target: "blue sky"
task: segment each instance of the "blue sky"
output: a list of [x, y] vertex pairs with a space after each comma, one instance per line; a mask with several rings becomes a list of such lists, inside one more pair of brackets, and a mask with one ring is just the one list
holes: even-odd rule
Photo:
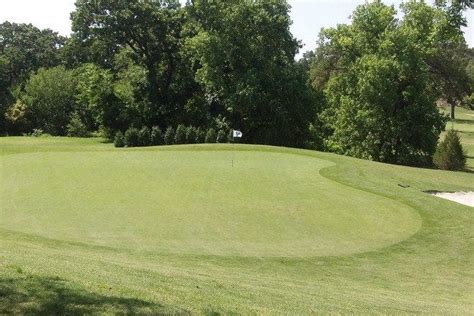
[[[357, 5], [364, 3], [364, 0], [289, 0], [292, 7], [291, 16], [293, 20], [292, 31], [295, 37], [303, 42], [304, 46], [301, 53], [307, 50], [311, 50], [315, 48], [319, 31], [323, 27], [331, 27], [341, 23], [348, 23], [350, 15]], [[69, 13], [74, 10], [74, 0], [0, 0], [0, 22], [7, 20], [20, 23], [31, 23], [40, 28], [49, 28], [63, 35], [69, 35], [70, 29]], [[469, 27], [464, 30], [465, 34], [466, 40], [471, 47], [474, 47], [474, 10], [469, 10], [466, 14], [468, 19]], [[394, 4], [397, 8], [402, 0], [386, 0], [385, 3], [390, 4]]]

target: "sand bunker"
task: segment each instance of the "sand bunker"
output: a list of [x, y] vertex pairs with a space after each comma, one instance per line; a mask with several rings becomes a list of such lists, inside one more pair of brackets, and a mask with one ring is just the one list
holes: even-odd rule
[[465, 205], [469, 206], [474, 207], [474, 192], [434, 192], [430, 193], [438, 197], [452, 201]]

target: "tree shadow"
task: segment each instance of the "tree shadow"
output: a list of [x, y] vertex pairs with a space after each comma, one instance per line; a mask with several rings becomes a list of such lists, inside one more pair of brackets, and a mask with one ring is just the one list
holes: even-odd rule
[[104, 313], [111, 314], [167, 314], [180, 315], [189, 314], [188, 312], [167, 307], [160, 304], [154, 303], [132, 298], [108, 296], [91, 293], [79, 288], [73, 284], [59, 278], [49, 278], [33, 276], [26, 276], [28, 277], [16, 278], [0, 279], [0, 314], [24, 314], [57, 315], [78, 315]]
[[470, 120], [472, 119], [455, 119], [454, 122], [460, 124], [466, 124], [470, 125], [474, 124], [474, 119]]

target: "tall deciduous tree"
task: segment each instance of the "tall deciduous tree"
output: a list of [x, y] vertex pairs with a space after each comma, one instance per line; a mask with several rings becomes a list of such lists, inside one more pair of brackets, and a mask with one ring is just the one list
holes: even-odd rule
[[454, 0], [450, 1], [442, 0], [438, 0], [435, 7], [429, 7], [424, 2], [410, 1], [403, 5], [406, 16], [404, 20], [405, 31], [410, 32], [418, 42], [422, 51], [425, 55], [424, 59], [428, 66], [433, 83], [442, 98], [446, 100], [451, 108], [451, 119], [455, 119], [455, 107], [462, 102], [465, 97], [470, 94], [470, 88], [468, 75], [466, 69], [468, 61], [467, 55], [467, 47], [461, 27], [467, 26], [467, 22], [464, 16], [464, 10], [471, 8], [474, 4], [471, 0]]
[[297, 146], [301, 146], [305, 140], [310, 120], [314, 115], [310, 92], [307, 88], [305, 75], [303, 69], [295, 64], [294, 58], [299, 48], [299, 43], [292, 35], [289, 28], [291, 23], [288, 4], [284, 1], [217, 1], [195, 0], [188, 7], [188, 13], [196, 30], [195, 35], [187, 41], [187, 46], [192, 53], [193, 60], [196, 71], [196, 79], [203, 87], [211, 112], [222, 113], [232, 126], [243, 129], [246, 142]]
[[[420, 36], [409, 27], [409, 21], [421, 18], [418, 11], [407, 10], [405, 20], [401, 22], [397, 20], [397, 11], [391, 6], [384, 5], [380, 0], [357, 7], [352, 16], [352, 24], [324, 30], [321, 37], [321, 45], [319, 57], [323, 64], [317, 64], [316, 73], [326, 73], [328, 78], [317, 83], [317, 87], [324, 88], [328, 103], [328, 107], [321, 116], [328, 133], [327, 146], [334, 151], [352, 156], [386, 162], [412, 165], [429, 164], [434, 153], [439, 135], [444, 127], [444, 119], [435, 106], [435, 102], [438, 96], [432, 85], [430, 69], [426, 62], [424, 37]], [[423, 4], [425, 9], [429, 10], [428, 6]]]
[[61, 61], [60, 50], [66, 40], [51, 30], [41, 30], [30, 24], [20, 24], [5, 22], [0, 25], [0, 54], [8, 63], [8, 68], [9, 85], [15, 85], [23, 82], [29, 77], [31, 72], [37, 70], [42, 67], [51, 67], [59, 65]]
[[164, 121], [174, 114], [177, 106], [175, 102], [182, 91], [176, 91], [175, 86], [181, 87], [177, 79], [181, 62], [181, 34], [183, 22], [183, 13], [178, 0], [146, 1], [135, 0], [127, 1], [104, 0], [100, 1], [90, 0], [77, 0], [76, 9], [72, 16], [74, 36], [85, 42], [90, 41], [108, 43], [117, 49], [128, 47], [133, 54], [134, 62], [146, 68], [147, 80], [147, 95], [151, 108], [148, 118], [151, 122], [163, 125]]

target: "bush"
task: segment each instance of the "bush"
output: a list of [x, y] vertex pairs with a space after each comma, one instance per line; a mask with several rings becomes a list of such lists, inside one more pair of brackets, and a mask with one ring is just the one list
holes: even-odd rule
[[89, 133], [88, 132], [87, 128], [83, 122], [82, 121], [78, 113], [74, 112], [71, 116], [70, 122], [67, 126], [67, 135], [70, 137], [87, 137]]
[[465, 153], [461, 144], [459, 136], [455, 130], [451, 130], [447, 132], [444, 140], [439, 144], [435, 153], [433, 157], [433, 161], [436, 166], [440, 169], [447, 170], [461, 170], [465, 167], [466, 161]]
[[224, 130], [219, 130], [218, 134], [217, 132], [216, 142], [219, 143], [225, 143], [227, 140], [228, 136]]
[[234, 143], [233, 130], [230, 130], [227, 134], [227, 142], [230, 143]]
[[205, 130], [199, 128], [196, 130], [196, 134], [195, 143], [200, 144], [204, 143], [205, 142], [206, 134]]
[[164, 142], [166, 145], [170, 145], [174, 144], [174, 129], [170, 126], [166, 129], [164, 137]]
[[123, 133], [120, 131], [119, 131], [115, 134], [114, 143], [115, 147], [117, 148], [121, 148], [125, 147], [125, 141]]
[[25, 83], [24, 90], [25, 96], [21, 99], [24, 99], [29, 113], [28, 117], [32, 119], [32, 126], [42, 127], [45, 132], [49, 133], [55, 136], [63, 136], [67, 134], [67, 127], [76, 106], [76, 100], [75, 98], [77, 85], [73, 70], [69, 70], [62, 66], [58, 66], [53, 68], [42, 68], [37, 71], [32, 73], [29, 79]]
[[139, 136], [140, 132], [138, 129], [134, 128], [129, 128], [125, 133], [125, 144], [129, 147], [136, 147], [140, 145], [140, 138]]
[[154, 126], [152, 129], [151, 134], [151, 144], [152, 146], [156, 146], [163, 145], [164, 141], [163, 136], [163, 134], [161, 130], [158, 126]]
[[[99, 129], [96, 133], [95, 131], [96, 137], [100, 137], [104, 138], [109, 141], [112, 142], [115, 138], [116, 133], [113, 129], [108, 127], [104, 127], [102, 124], [99, 128]], [[123, 133], [122, 134], [123, 136]]]
[[145, 127], [142, 128], [139, 133], [139, 146], [150, 146], [151, 144], [151, 132], [149, 128], [145, 126]]
[[175, 139], [175, 144], [185, 144], [186, 142], [186, 128], [184, 125], [180, 124], [177, 128], [176, 131], [174, 141]]
[[34, 137], [39, 137], [43, 135], [44, 131], [41, 129], [33, 129], [33, 131], [31, 135]]
[[205, 143], [216, 143], [216, 140], [217, 138], [215, 130], [212, 128], [210, 128], [207, 132], [205, 139]]
[[188, 144], [192, 144], [197, 143], [196, 137], [197, 135], [197, 131], [193, 126], [189, 126], [186, 130], [186, 143]]

